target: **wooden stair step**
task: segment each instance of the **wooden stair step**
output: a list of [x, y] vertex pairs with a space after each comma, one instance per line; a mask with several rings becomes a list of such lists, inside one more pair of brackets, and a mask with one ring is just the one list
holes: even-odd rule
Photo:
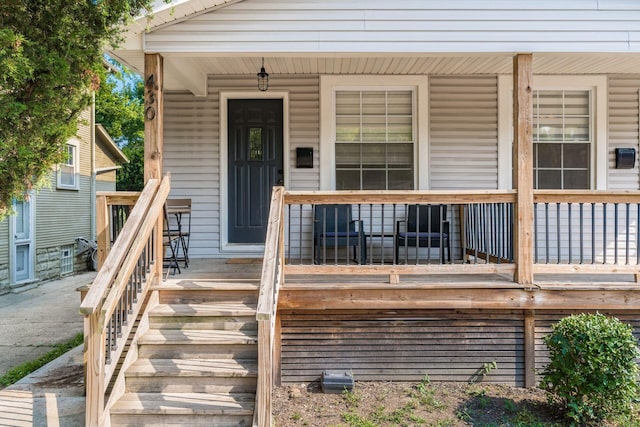
[[213, 291], [217, 290], [222, 291], [258, 291], [260, 287], [260, 279], [253, 280], [239, 279], [237, 280], [199, 280], [193, 281], [187, 280], [183, 280], [176, 282], [164, 282], [151, 287], [152, 290], [167, 291]]
[[126, 377], [150, 377], [161, 376], [184, 377], [253, 377], [257, 376], [257, 361], [248, 359], [244, 360], [226, 359], [138, 359], [132, 366], [127, 369]]
[[151, 329], [138, 340], [139, 345], [152, 345], [165, 344], [178, 345], [201, 344], [212, 344], [216, 345], [227, 344], [257, 344], [257, 331], [215, 330], [192, 330], [188, 329], [184, 330], [165, 329], [161, 330]]
[[244, 416], [253, 414], [255, 399], [255, 394], [249, 393], [236, 394], [220, 393], [125, 393], [112, 407], [110, 411], [112, 415], [130, 414], [135, 415], [159, 414], [168, 415], [223, 415]]
[[178, 316], [182, 317], [227, 316], [231, 316], [244, 317], [255, 316], [256, 312], [255, 304], [249, 304], [242, 302], [206, 302], [208, 303], [184, 304], [160, 304], [156, 306], [149, 311], [149, 316], [168, 317]]

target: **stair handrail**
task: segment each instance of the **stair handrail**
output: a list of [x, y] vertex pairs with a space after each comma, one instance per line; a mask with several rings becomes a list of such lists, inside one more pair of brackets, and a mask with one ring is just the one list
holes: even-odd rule
[[[105, 421], [105, 392], [135, 322], [122, 319], [122, 313], [127, 312], [128, 319], [136, 319], [149, 287], [162, 276], [161, 252], [163, 207], [170, 189], [170, 176], [165, 176], [162, 180], [152, 179], [148, 181], [123, 228], [96, 277], [80, 307], [80, 311], [85, 318], [86, 402], [86, 425], [102, 425]], [[106, 341], [115, 343], [113, 351], [108, 351]], [[122, 300], [132, 304], [123, 311]], [[124, 298], [124, 292], [131, 293], [131, 298]], [[115, 331], [112, 324], [116, 320]], [[107, 359], [111, 360], [107, 367]]]
[[253, 425], [255, 427], [272, 426], [271, 394], [273, 385], [273, 366], [275, 331], [278, 295], [279, 290], [284, 280], [284, 187], [279, 186], [273, 188], [268, 222], [260, 287], [256, 313], [256, 318], [258, 322], [258, 373]]

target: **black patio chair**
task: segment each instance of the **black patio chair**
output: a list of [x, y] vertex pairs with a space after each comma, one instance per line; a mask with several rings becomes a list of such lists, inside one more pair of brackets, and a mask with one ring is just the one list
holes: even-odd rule
[[409, 247], [428, 248], [439, 249], [440, 255], [440, 263], [445, 264], [445, 249], [448, 262], [451, 263], [451, 252], [450, 229], [449, 221], [446, 219], [448, 206], [440, 204], [436, 205], [409, 205], [406, 214], [406, 218], [396, 222], [395, 255], [395, 263], [398, 264], [400, 249], [405, 247], [405, 262], [408, 257]]
[[[321, 264], [325, 259], [326, 249], [341, 247], [353, 247], [353, 258], [360, 264], [366, 264], [366, 237], [364, 233], [363, 224], [361, 220], [352, 220], [352, 209], [351, 205], [332, 205], [316, 205], [314, 209], [314, 233], [313, 237], [314, 245], [314, 263]], [[356, 256], [359, 249], [359, 258]]]

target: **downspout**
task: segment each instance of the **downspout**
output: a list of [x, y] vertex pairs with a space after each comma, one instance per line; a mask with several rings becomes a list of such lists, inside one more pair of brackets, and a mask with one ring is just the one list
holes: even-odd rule
[[91, 120], [91, 150], [90, 148], [91, 156], [91, 169], [90, 192], [90, 240], [95, 242], [96, 238], [96, 196], [96, 180], [95, 147], [96, 143], [95, 120], [95, 92], [93, 92], [92, 97]]

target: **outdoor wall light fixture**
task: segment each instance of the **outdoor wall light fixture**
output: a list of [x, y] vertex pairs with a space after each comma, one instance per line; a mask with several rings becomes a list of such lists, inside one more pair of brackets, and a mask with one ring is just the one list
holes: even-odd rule
[[264, 62], [264, 58], [262, 58], [262, 65], [260, 71], [257, 75], [258, 81], [258, 89], [261, 91], [266, 91], [268, 90], [269, 82], [269, 74], [265, 71]]

